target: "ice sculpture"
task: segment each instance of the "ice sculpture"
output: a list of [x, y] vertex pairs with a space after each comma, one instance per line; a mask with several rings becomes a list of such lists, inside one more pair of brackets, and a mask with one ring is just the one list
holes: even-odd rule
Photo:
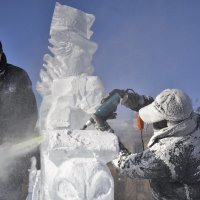
[[89, 40], [93, 33], [90, 29], [95, 19], [94, 15], [88, 14], [74, 8], [56, 3], [50, 31], [50, 41], [51, 46], [49, 47], [51, 54], [45, 54], [44, 59], [45, 63], [43, 68], [40, 73], [41, 80], [37, 85], [37, 89], [43, 98], [40, 109], [39, 126], [41, 132], [46, 138], [41, 148], [42, 166], [39, 180], [36, 185], [40, 184], [40, 192], [36, 191], [38, 195], [33, 194], [34, 198], [40, 194], [40, 200], [114, 200], [114, 192], [113, 179], [107, 166], [106, 163], [114, 159], [118, 153], [118, 144], [117, 137], [111, 133], [94, 130], [79, 130], [86, 121], [98, 106], [103, 95], [103, 86], [100, 80], [97, 76], [92, 76], [93, 68], [91, 64], [92, 58], [97, 48], [96, 44]]

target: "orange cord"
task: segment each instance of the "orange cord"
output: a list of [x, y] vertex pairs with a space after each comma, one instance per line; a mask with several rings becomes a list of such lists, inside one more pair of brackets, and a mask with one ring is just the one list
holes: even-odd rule
[[141, 119], [139, 115], [138, 114], [137, 121], [137, 125], [139, 130], [142, 131], [144, 128], [144, 123], [142, 119]]
[[142, 119], [141, 119], [139, 115], [138, 114], [137, 120], [137, 124], [139, 131], [140, 129], [141, 139], [142, 146], [143, 152], [145, 150], [143, 136], [142, 132], [144, 128], [144, 123]]

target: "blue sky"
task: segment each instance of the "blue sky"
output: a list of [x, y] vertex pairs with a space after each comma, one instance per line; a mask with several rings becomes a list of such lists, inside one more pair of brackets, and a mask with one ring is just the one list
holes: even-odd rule
[[[94, 33], [91, 39], [98, 44], [98, 50], [94, 56], [93, 63], [95, 67], [95, 74], [101, 78], [107, 92], [115, 88], [131, 88], [140, 93], [155, 96], [165, 88], [178, 88], [183, 90], [190, 95], [193, 99], [200, 98], [200, 88], [199, 84], [200, 70], [200, 0], [194, 0], [190, 1], [186, 0], [60, 0], [59, 3], [77, 8], [89, 13], [95, 14], [96, 19], [92, 28]], [[10, 63], [14, 64], [23, 68], [27, 71], [33, 83], [34, 88], [39, 78], [39, 72], [43, 63], [43, 55], [48, 52], [48, 42], [50, 25], [56, 1], [50, 0], [0, 0], [0, 39], [4, 45], [4, 49]], [[39, 105], [41, 99], [34, 89]]]

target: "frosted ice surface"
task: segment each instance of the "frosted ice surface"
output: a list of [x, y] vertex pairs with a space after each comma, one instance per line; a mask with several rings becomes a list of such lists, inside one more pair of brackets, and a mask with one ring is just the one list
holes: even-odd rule
[[111, 133], [97, 131], [95, 130], [79, 130], [91, 116], [99, 105], [104, 93], [104, 89], [101, 80], [96, 76], [92, 76], [94, 68], [91, 63], [93, 55], [97, 49], [97, 45], [93, 42], [89, 40], [93, 32], [90, 29], [95, 18], [94, 15], [88, 14], [76, 9], [56, 3], [50, 30], [49, 49], [51, 53], [44, 55], [44, 65], [40, 72], [41, 81], [37, 83], [37, 89], [43, 98], [39, 115], [39, 127], [42, 133], [46, 136], [46, 141], [42, 144], [41, 157], [42, 162], [41, 179], [40, 198], [35, 200], [114, 200], [114, 194], [113, 179], [106, 165], [106, 163], [114, 159], [118, 153], [118, 144], [117, 137]]
[[111, 174], [108, 168], [105, 164], [100, 161], [93, 158], [81, 158], [77, 159], [73, 158], [62, 163], [59, 168], [56, 168], [54, 164], [49, 160], [44, 159], [46, 163], [49, 167], [49, 171], [45, 171], [46, 174], [44, 184], [44, 193], [45, 199], [60, 200], [106, 200], [114, 198], [113, 187], [114, 189], [113, 180]]
[[88, 38], [89, 40], [93, 33], [90, 29], [95, 19], [94, 15], [90, 14], [88, 14], [79, 10], [78, 9], [56, 3], [56, 6], [54, 12], [52, 21], [50, 34], [52, 35], [54, 32], [54, 30], [57, 34], [58, 30], [60, 31], [64, 30], [68, 30], [71, 32], [76, 32], [84, 37]]
[[49, 41], [51, 45], [49, 48], [52, 54], [46, 54], [44, 57], [45, 64], [43, 65], [44, 69], [41, 70], [40, 74], [41, 82], [37, 82], [37, 90], [42, 96], [51, 94], [51, 87], [54, 79], [64, 78], [69, 76], [78, 75], [84, 74], [91, 75], [94, 69], [91, 63], [93, 54], [94, 54], [97, 48], [97, 44], [89, 40], [93, 32], [90, 29], [95, 19], [94, 15], [88, 14], [76, 9], [56, 3], [56, 5], [51, 25], [51, 29], [50, 34], [51, 37]]
[[42, 180], [41, 184], [42, 188], [40, 188], [41, 193], [42, 195], [39, 200], [58, 200], [56, 199], [51, 199], [50, 195], [50, 191], [53, 189], [54, 179], [56, 176], [58, 170], [58, 166], [57, 166], [50, 160], [48, 156], [48, 152], [43, 152], [42, 159], [42, 176]]
[[31, 166], [29, 172], [29, 182], [28, 195], [26, 199], [27, 200], [37, 200], [39, 199], [39, 195], [40, 179], [40, 172], [41, 171], [37, 170], [36, 165], [37, 162], [35, 157], [32, 157], [31, 160]]
[[117, 157], [118, 151], [118, 141], [116, 136], [111, 133], [92, 130], [86, 130], [82, 131], [78, 130], [54, 130], [52, 131], [48, 131], [49, 137], [49, 155], [52, 161], [56, 163], [57, 165], [63, 162], [63, 160], [71, 158], [79, 158], [83, 157], [87, 158], [91, 158], [95, 157], [96, 159], [101, 160], [105, 163], [106, 163], [112, 160]]
[[46, 122], [47, 116], [49, 112], [50, 108], [52, 104], [52, 96], [50, 95], [46, 95], [48, 96], [44, 96], [40, 106], [39, 113], [38, 127], [42, 130], [45, 130], [43, 129], [47, 128]]
[[80, 129], [85, 122], [90, 118], [89, 114], [92, 114], [100, 103], [100, 101], [103, 95], [103, 87], [101, 82], [98, 77], [94, 76], [72, 76], [65, 79], [61, 79], [53, 81], [52, 92], [52, 99], [53, 103], [47, 117], [47, 128], [52, 129], [63, 127], [73, 129]]
[[104, 200], [113, 199], [113, 181], [110, 173], [106, 165], [103, 164], [99, 161], [95, 159], [83, 158], [81, 159], [72, 159], [67, 161], [62, 164], [56, 175], [55, 182], [56, 190], [53, 194], [53, 199], [62, 200], [67, 200], [65, 199], [74, 200], [95, 200], [99, 199]]

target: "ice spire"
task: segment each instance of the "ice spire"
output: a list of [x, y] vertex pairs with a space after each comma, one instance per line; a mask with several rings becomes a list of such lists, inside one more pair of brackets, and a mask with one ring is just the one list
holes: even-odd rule
[[[88, 91], [91, 84], [95, 84], [98, 86], [97, 93], [98, 98], [102, 95], [103, 91], [103, 87], [100, 80], [94, 77], [95, 82], [90, 80], [86, 81], [88, 75], [92, 75], [94, 68], [91, 63], [93, 55], [97, 48], [97, 44], [89, 40], [93, 33], [90, 29], [95, 19], [94, 15], [83, 12], [74, 8], [56, 3], [51, 25], [50, 32], [50, 38], [49, 40], [50, 44], [49, 49], [51, 53], [44, 55], [44, 62], [43, 67], [40, 72], [41, 81], [37, 83], [37, 90], [43, 98], [40, 110], [39, 119], [39, 125], [40, 129], [46, 129], [48, 125], [47, 124], [47, 116], [51, 106], [55, 100], [57, 93], [59, 96], [61, 92], [66, 90], [66, 88], [71, 86], [77, 88], [76, 92], [85, 92], [84, 86]], [[82, 84], [83, 89], [79, 90], [77, 84], [75, 83], [64, 85], [62, 81], [60, 84], [59, 89], [53, 85], [56, 80], [67, 79], [65, 78], [73, 76], [82, 76], [82, 82], [79, 86], [80, 88]], [[89, 101], [85, 96], [84, 98], [86, 100], [77, 99], [76, 105], [80, 103], [80, 106], [86, 104], [84, 101]], [[88, 105], [88, 109], [94, 107], [94, 102], [92, 105]], [[70, 82], [76, 82], [75, 80]], [[56, 94], [51, 94], [54, 92]], [[96, 100], [95, 104], [97, 104]]]
[[92, 57], [95, 52], [97, 48], [97, 44], [89, 40], [93, 33], [90, 29], [95, 19], [94, 15], [85, 13], [76, 9], [56, 3], [50, 30], [50, 38], [49, 40], [50, 44], [49, 49], [52, 54], [44, 54], [44, 60], [45, 64], [43, 65], [44, 69], [41, 69], [40, 74], [41, 82], [38, 82], [37, 86], [37, 90], [42, 96], [51, 94], [51, 88], [52, 84], [55, 79], [65, 78], [69, 76], [74, 76], [86, 74], [87, 75], [91, 75], [94, 69], [92, 65], [91, 66]]

